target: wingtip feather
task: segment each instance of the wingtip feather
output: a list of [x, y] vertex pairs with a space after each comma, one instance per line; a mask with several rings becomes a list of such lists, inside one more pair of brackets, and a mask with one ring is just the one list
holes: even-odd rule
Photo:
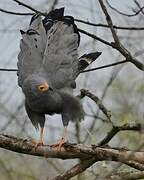
[[87, 54], [82, 55], [79, 59], [79, 66], [78, 64], [79, 68], [80, 71], [85, 69], [87, 67], [94, 61], [103, 53], [101, 52], [97, 52], [99, 51]]

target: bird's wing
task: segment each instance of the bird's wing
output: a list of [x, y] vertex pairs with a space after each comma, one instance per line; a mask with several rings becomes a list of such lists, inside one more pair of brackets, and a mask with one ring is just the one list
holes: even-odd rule
[[22, 35], [22, 38], [20, 42], [20, 52], [18, 56], [18, 64], [17, 62], [18, 70], [18, 82], [19, 86], [22, 86], [22, 84], [25, 79], [29, 74], [33, 74], [34, 72], [38, 70], [42, 62], [44, 50], [45, 50], [46, 40], [46, 36], [45, 29], [43, 26], [41, 17], [37, 14], [32, 17], [28, 30], [26, 32], [22, 30], [20, 31]]
[[97, 51], [92, 53], [81, 55], [83, 56], [79, 57], [78, 70], [79, 70], [77, 75], [79, 75], [79, 73], [83, 71], [85, 69], [99, 57], [102, 53], [103, 52], [99, 52]]
[[41, 74], [45, 73], [45, 76], [50, 83], [56, 88], [62, 88], [70, 86], [74, 88], [74, 75], [78, 69], [78, 64], [77, 49], [79, 45], [80, 37], [76, 26], [74, 23], [74, 18], [70, 16], [64, 16], [64, 8], [60, 8], [50, 12], [42, 21], [41, 17], [38, 14], [34, 15], [31, 20], [29, 28], [26, 32], [21, 31], [22, 37], [20, 44], [20, 52], [18, 56], [18, 83], [21, 87], [24, 80], [30, 74], [37, 73], [41, 73]]
[[[74, 22], [74, 18], [70, 16], [65, 16], [63, 15], [64, 11], [64, 8], [60, 8], [62, 9], [57, 9], [48, 14], [43, 21], [45, 29], [47, 30], [47, 39], [46, 48], [44, 54], [43, 62], [45, 70], [47, 73], [48, 80], [51, 81], [52, 85], [56, 88], [58, 89], [66, 87], [70, 87], [69, 86], [73, 88], [75, 85], [74, 80], [74, 75], [78, 69], [78, 57], [77, 50], [79, 45], [80, 37], [78, 30]], [[49, 29], [49, 21], [52, 25]]]

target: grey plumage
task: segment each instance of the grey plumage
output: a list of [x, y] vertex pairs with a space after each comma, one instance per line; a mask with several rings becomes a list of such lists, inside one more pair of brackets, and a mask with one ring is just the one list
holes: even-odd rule
[[25, 95], [25, 104], [27, 113], [32, 123], [36, 128], [40, 127], [44, 127], [45, 119], [45, 114], [51, 114], [58, 113], [62, 115], [62, 119], [64, 126], [68, 125], [69, 120], [74, 121], [79, 121], [84, 118], [84, 112], [82, 107], [78, 99], [73, 96], [73, 90], [76, 86], [75, 79], [78, 75], [80, 71], [84, 69], [97, 58], [100, 54], [99, 52], [87, 54], [79, 58], [77, 50], [79, 45], [80, 40], [80, 36], [74, 21], [73, 17], [69, 16], [64, 16], [64, 8], [60, 8], [50, 12], [43, 20], [39, 14], [34, 15], [31, 20], [28, 30], [25, 31], [21, 30], [22, 38], [20, 44], [20, 52], [18, 56], [18, 84], [22, 89]]

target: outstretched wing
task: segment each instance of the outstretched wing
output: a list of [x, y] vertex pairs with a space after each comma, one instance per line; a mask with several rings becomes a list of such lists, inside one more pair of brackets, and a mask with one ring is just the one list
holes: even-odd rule
[[29, 74], [33, 74], [34, 72], [38, 70], [42, 62], [44, 52], [46, 43], [46, 36], [45, 29], [43, 26], [41, 18], [38, 14], [37, 14], [32, 17], [31, 22], [27, 31], [26, 32], [22, 30], [20, 31], [22, 35], [22, 38], [20, 42], [20, 52], [18, 56], [18, 64], [17, 62], [18, 70], [18, 83], [21, 87], [24, 80]]
[[[74, 87], [75, 76], [74, 76], [78, 69], [78, 55], [77, 50], [79, 45], [80, 37], [78, 30], [74, 22], [74, 18], [70, 16], [64, 16], [63, 13], [64, 9], [62, 8], [57, 10], [53, 11], [43, 20], [44, 26], [47, 32], [47, 41], [46, 48], [44, 54], [43, 65], [44, 63], [45, 70], [47, 73], [48, 80], [51, 81], [52, 85], [56, 88], [58, 89], [66, 87]], [[51, 22], [51, 26], [49, 29], [49, 22]], [[57, 13], [60, 12], [62, 13]]]
[[18, 56], [18, 83], [21, 87], [24, 80], [29, 74], [38, 73], [41, 71], [40, 74], [45, 73], [48, 81], [50, 81], [55, 88], [62, 88], [66, 86], [72, 86], [74, 81], [74, 76], [78, 69], [78, 64], [77, 49], [79, 45], [80, 37], [76, 26], [74, 23], [74, 18], [70, 16], [64, 16], [64, 8], [60, 8], [50, 12], [46, 17], [42, 20], [40, 16], [36, 15], [32, 17], [29, 28], [26, 32], [22, 31], [21, 30], [22, 38], [20, 45], [21, 50]]

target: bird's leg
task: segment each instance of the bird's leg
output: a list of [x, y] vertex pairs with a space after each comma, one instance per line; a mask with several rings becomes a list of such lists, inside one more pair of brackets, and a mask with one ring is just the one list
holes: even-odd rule
[[50, 145], [52, 146], [50, 147], [55, 148], [59, 151], [60, 151], [62, 146], [66, 141], [67, 143], [68, 137], [67, 126], [64, 126], [64, 132], [62, 137], [57, 144]]
[[34, 140], [33, 143], [35, 144], [35, 148], [36, 147], [44, 145], [43, 138], [44, 128], [42, 127], [40, 127], [40, 136], [38, 140]]
[[68, 137], [67, 126], [65, 126], [64, 129], [63, 137], [60, 139], [58, 149], [60, 150], [62, 146], [66, 141], [67, 143]]
[[45, 129], [41, 127], [40, 130], [40, 136], [39, 143], [42, 145], [44, 145], [43, 138], [44, 130]]

